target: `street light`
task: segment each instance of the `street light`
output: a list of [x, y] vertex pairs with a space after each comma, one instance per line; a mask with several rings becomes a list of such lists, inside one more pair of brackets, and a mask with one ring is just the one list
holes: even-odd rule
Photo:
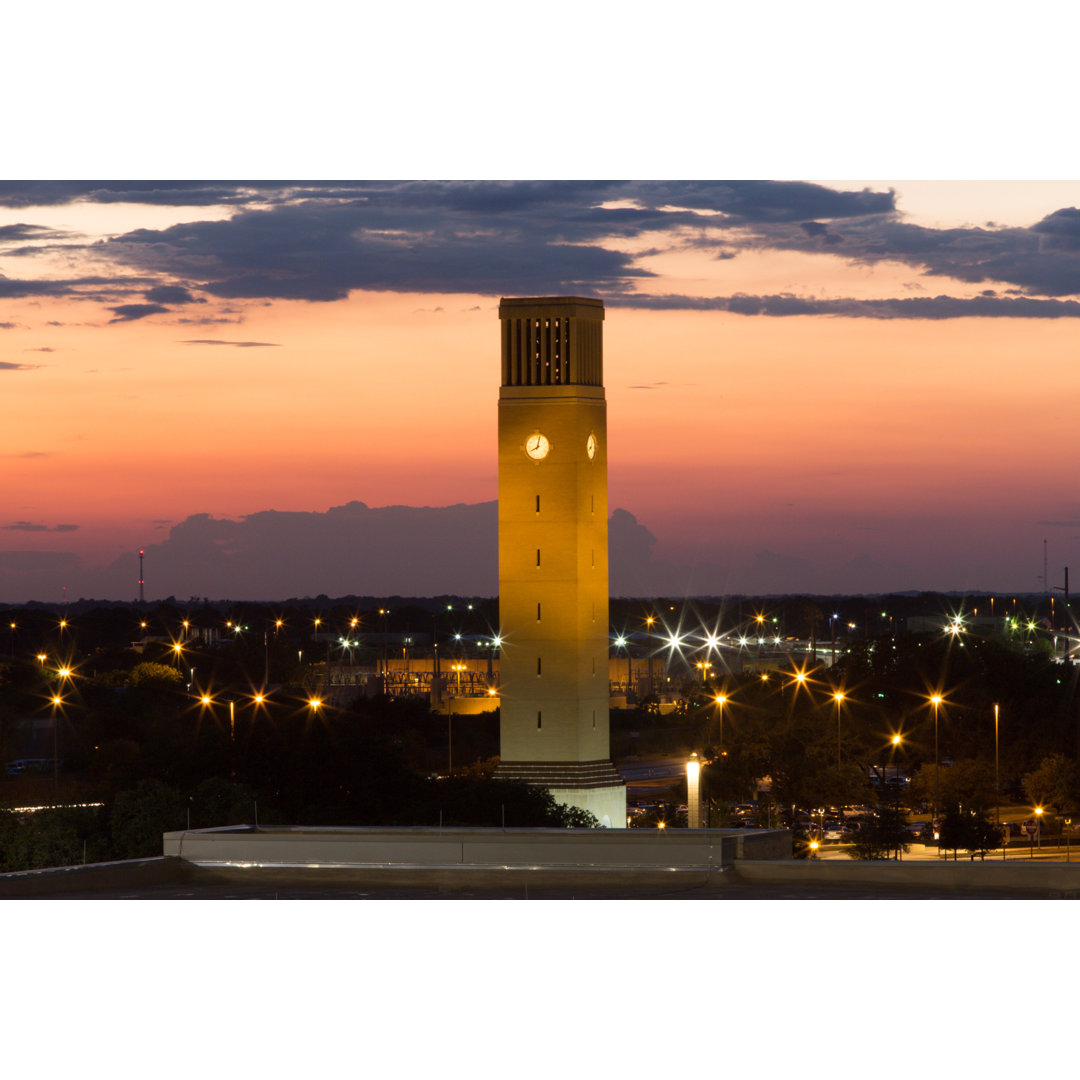
[[996, 825], [1000, 832], [1000, 796], [999, 773], [999, 742], [998, 738], [999, 728], [999, 704], [995, 702], [994, 707], [995, 763], [995, 801]]
[[52, 708], [52, 720], [54, 751], [53, 759], [54, 773], [54, 803], [59, 804], [58, 783], [58, 729], [57, 708], [63, 705], [63, 697], [59, 694], [54, 694], [51, 700]]
[[845, 698], [845, 692], [837, 690], [832, 695], [836, 704], [837, 728], [837, 768], [839, 773], [841, 765], [841, 705]]
[[935, 766], [935, 795], [933, 813], [933, 819], [937, 818], [940, 790], [940, 765], [938, 731], [938, 717], [939, 707], [943, 700], [942, 694], [933, 694], [929, 699], [933, 707], [934, 717]]
[[692, 829], [701, 829], [700, 788], [700, 762], [695, 751], [686, 765], [688, 797], [688, 827]]
[[723, 754], [723, 706], [727, 701], [727, 697], [723, 694], [716, 695], [715, 702], [718, 706], [719, 726], [719, 744], [721, 755]]

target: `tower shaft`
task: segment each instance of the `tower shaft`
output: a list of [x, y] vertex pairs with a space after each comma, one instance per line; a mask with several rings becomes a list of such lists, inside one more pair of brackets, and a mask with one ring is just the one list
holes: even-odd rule
[[502, 299], [502, 382], [499, 401], [499, 541], [501, 756], [498, 777], [524, 780], [549, 788], [558, 800], [591, 810], [603, 824], [622, 826], [625, 822], [625, 788], [610, 760], [608, 701], [608, 541], [606, 404], [602, 380], [602, 302], [580, 297]]

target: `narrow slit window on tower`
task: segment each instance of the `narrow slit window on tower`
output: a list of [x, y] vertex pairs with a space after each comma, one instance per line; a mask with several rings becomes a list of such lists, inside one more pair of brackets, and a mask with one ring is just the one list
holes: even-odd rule
[[538, 622], [541, 621], [541, 602], [537, 602], [537, 615], [536, 617]]
[[540, 549], [537, 549], [536, 554], [536, 565], [539, 566], [541, 565], [540, 553]]
[[541, 676], [541, 666], [542, 666], [540, 656], [537, 659], [537, 676]]
[[535, 498], [536, 500], [536, 513], [539, 514], [540, 512], [540, 497], [538, 493]]
[[596, 672], [596, 660], [594, 656], [592, 659], [592, 675], [595, 676]]
[[595, 513], [595, 496], [590, 494], [590, 513]]
[[596, 712], [595, 708], [592, 712], [592, 728], [595, 729], [596, 727]]
[[591, 549], [591, 568], [595, 569], [595, 549]]
[[540, 710], [538, 710], [537, 715], [537, 730], [541, 730], [542, 726], [542, 714]]

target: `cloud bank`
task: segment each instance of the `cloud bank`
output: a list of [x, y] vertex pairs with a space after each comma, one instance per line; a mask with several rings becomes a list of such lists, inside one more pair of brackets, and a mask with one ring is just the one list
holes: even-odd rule
[[[333, 302], [356, 290], [489, 295], [587, 294], [630, 307], [725, 311], [766, 317], [841, 316], [884, 319], [1015, 318], [1074, 318], [1080, 293], [1080, 209], [1063, 206], [1027, 227], [931, 228], [906, 221], [894, 191], [845, 190], [799, 181], [225, 182], [15, 182], [0, 183], [0, 205], [25, 210], [27, 220], [0, 230], [8, 266], [58, 245], [72, 259], [80, 249], [94, 260], [95, 274], [63, 279], [0, 277], [0, 297], [73, 296], [100, 300], [113, 314], [112, 324], [174, 314], [177, 307], [242, 300]], [[651, 253], [691, 249], [725, 261], [764, 251], [793, 251], [858, 265], [901, 264], [935, 284], [935, 297], [862, 299], [792, 295], [698, 297], [671, 295], [657, 289], [658, 275], [642, 263], [642, 241]], [[91, 242], [32, 222], [34, 208], [75, 202], [228, 208], [232, 215], [159, 228], [139, 228]], [[984, 283], [991, 295], [971, 298], [962, 287]], [[111, 279], [99, 271], [110, 264], [117, 270]]]

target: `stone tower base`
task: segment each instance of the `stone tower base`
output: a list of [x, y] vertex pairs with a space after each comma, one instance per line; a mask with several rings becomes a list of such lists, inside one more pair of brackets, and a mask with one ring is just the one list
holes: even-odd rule
[[593, 814], [601, 826], [607, 828], [626, 828], [626, 786], [610, 760], [585, 762], [559, 762], [501, 761], [494, 774], [496, 779], [523, 782], [548, 788], [556, 802], [581, 808]]

